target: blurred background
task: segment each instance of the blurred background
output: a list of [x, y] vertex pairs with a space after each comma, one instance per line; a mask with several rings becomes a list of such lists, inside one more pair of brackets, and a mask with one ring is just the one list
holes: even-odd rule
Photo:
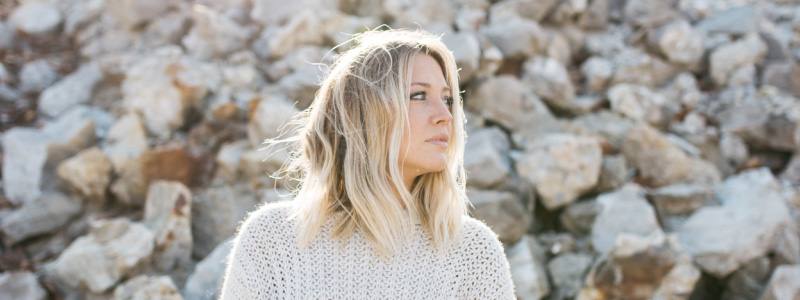
[[486, 222], [498, 235], [505, 248], [519, 299], [798, 299], [800, 295], [800, 155], [800, 64], [800, 0], [461, 0], [439, 1], [407, 0], [0, 0], [0, 118], [2, 167], [0, 209], [0, 299], [216, 299], [231, 239], [240, 221], [259, 204], [291, 199], [286, 183], [266, 176], [280, 167], [287, 155], [280, 152], [264, 160], [261, 141], [277, 136], [279, 126], [310, 104], [326, 66], [345, 48], [350, 35], [385, 23], [394, 28], [421, 28], [439, 34], [456, 57], [468, 120], [466, 164], [472, 215]]

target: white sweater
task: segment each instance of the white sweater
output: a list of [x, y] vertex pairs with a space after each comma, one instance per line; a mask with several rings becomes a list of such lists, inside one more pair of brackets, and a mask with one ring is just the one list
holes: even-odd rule
[[357, 232], [348, 241], [342, 251], [338, 251], [339, 241], [331, 237], [333, 223], [330, 219], [322, 228], [321, 234], [303, 250], [299, 249], [294, 228], [296, 221], [286, 221], [291, 201], [268, 204], [250, 215], [241, 227], [228, 260], [221, 296], [222, 300], [235, 299], [514, 299], [514, 289], [507, 260], [495, 233], [483, 223], [470, 217], [465, 217], [461, 241], [445, 253], [437, 254], [430, 247], [431, 238], [417, 221], [412, 239], [386, 263], [375, 255], [373, 246]]

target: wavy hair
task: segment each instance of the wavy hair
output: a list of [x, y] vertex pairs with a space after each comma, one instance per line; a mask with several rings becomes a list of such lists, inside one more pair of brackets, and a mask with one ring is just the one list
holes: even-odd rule
[[[463, 157], [466, 134], [462, 101], [459, 91], [456, 65], [452, 54], [441, 41], [439, 37], [423, 31], [389, 29], [384, 31], [373, 30], [354, 36], [353, 41], [355, 46], [340, 55], [330, 67], [310, 107], [299, 114], [291, 137], [281, 140], [268, 140], [267, 143], [290, 142], [290, 157], [281, 174], [293, 174], [299, 184], [294, 191], [296, 197], [290, 217], [298, 220], [299, 245], [303, 248], [313, 241], [328, 217], [335, 217], [332, 237], [340, 239], [342, 246], [358, 229], [375, 248], [379, 256], [391, 254], [404, 244], [414, 226], [412, 220], [419, 218], [421, 226], [431, 235], [433, 248], [441, 250], [452, 245], [460, 236], [463, 217], [467, 215], [466, 180], [463, 164]], [[408, 149], [400, 149], [403, 136], [408, 133], [408, 107], [413, 60], [419, 54], [431, 55], [439, 64], [454, 98], [452, 108], [451, 143], [446, 152], [447, 167], [439, 172], [428, 173], [417, 177], [410, 191], [404, 186], [401, 165]]]

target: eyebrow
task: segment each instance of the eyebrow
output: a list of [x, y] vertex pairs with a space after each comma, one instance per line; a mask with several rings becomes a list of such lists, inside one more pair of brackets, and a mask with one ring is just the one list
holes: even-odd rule
[[[419, 85], [423, 86], [427, 88], [430, 88], [431, 86], [430, 84], [422, 82], [412, 82], [411, 85]], [[443, 86], [443, 90], [450, 90], [450, 88], [449, 86], [445, 86], [444, 88]]]

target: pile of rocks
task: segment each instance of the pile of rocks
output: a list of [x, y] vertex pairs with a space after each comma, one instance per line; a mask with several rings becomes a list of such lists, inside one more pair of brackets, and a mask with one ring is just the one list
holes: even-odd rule
[[[386, 23], [393, 27], [419, 27], [440, 34], [457, 59], [468, 121], [466, 164], [472, 214], [494, 229], [505, 246], [519, 299], [795, 299], [800, 293], [800, 111], [800, 1], [710, 0], [539, 0], [409, 1], [387, 0], [216, 1], [206, 0], [29, 0], [0, 5], [0, 117], [2, 156], [2, 200], [0, 204], [0, 299], [216, 299], [231, 239], [240, 221], [259, 204], [291, 198], [287, 184], [265, 175], [278, 169], [288, 156], [281, 151], [263, 161], [262, 140], [278, 136], [280, 127], [312, 101], [325, 67], [335, 56], [334, 45], [346, 50], [351, 34]], [[58, 48], [44, 46], [59, 40]]]

